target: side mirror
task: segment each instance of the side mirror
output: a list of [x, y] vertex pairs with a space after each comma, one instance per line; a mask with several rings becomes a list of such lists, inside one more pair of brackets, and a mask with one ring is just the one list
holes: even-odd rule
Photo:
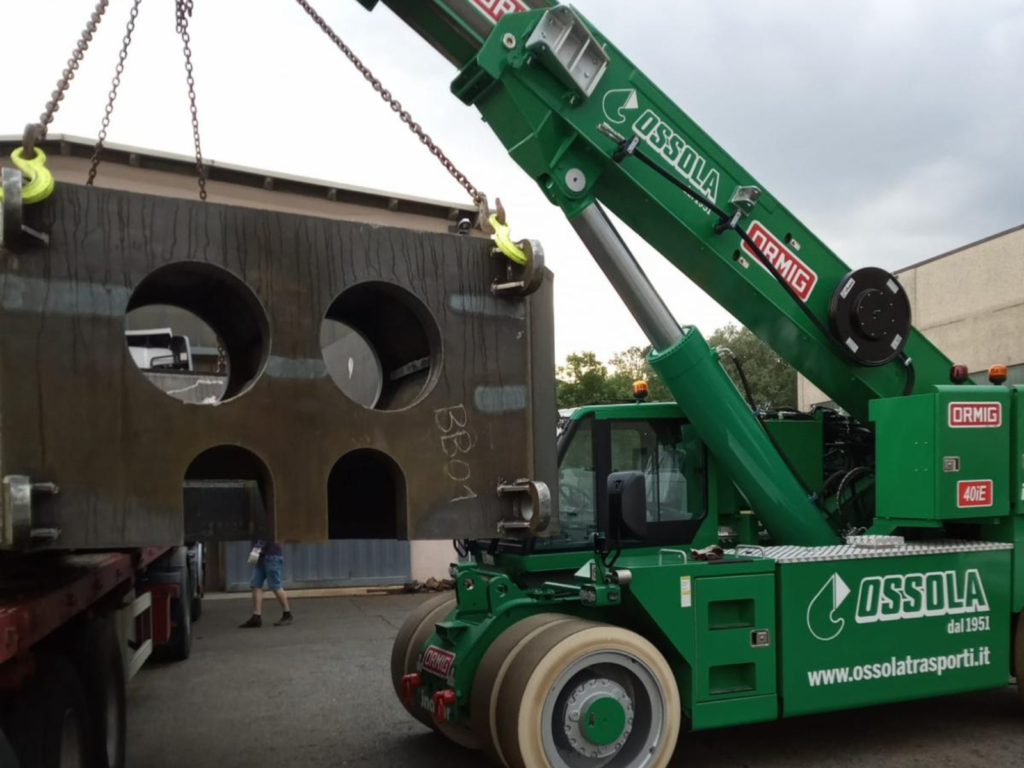
[[606, 534], [611, 542], [620, 543], [625, 539], [644, 540], [647, 534], [647, 506], [645, 476], [642, 471], [615, 472], [608, 476], [608, 504], [609, 516]]

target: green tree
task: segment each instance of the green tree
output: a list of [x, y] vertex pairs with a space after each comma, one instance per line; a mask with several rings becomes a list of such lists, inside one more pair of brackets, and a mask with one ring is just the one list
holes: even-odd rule
[[568, 408], [607, 402], [623, 398], [615, 396], [614, 385], [610, 381], [607, 367], [601, 362], [593, 352], [571, 353], [566, 359], [565, 365], [557, 368], [557, 399], [559, 408]]
[[[746, 328], [731, 323], [713, 332], [708, 340], [711, 347], [725, 347], [731, 350], [741, 361], [752, 391], [755, 404], [765, 407], [797, 406], [797, 372], [767, 345]], [[727, 357], [723, 355], [723, 365], [735, 384], [743, 391], [735, 366]]]

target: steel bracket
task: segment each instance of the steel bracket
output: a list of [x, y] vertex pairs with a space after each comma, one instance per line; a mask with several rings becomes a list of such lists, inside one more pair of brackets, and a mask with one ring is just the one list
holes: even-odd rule
[[533, 294], [543, 285], [545, 261], [544, 251], [540, 242], [533, 240], [525, 240], [518, 243], [529, 259], [525, 265], [516, 264], [499, 251], [495, 250], [495, 255], [503, 259], [507, 262], [505, 279], [497, 278], [493, 281], [491, 288], [492, 293], [497, 296], [509, 295], [522, 297]]
[[546, 530], [551, 521], [552, 511], [551, 493], [546, 483], [521, 478], [513, 483], [502, 483], [498, 485], [497, 492], [499, 496], [511, 495], [513, 504], [513, 518], [499, 522], [498, 529], [499, 534], [517, 537], [526, 537]]
[[60, 529], [48, 527], [38, 527], [34, 526], [33, 507], [33, 496], [44, 494], [51, 495], [59, 494], [59, 487], [53, 483], [45, 482], [33, 483], [27, 475], [8, 475], [3, 478], [3, 503], [0, 509], [0, 549], [27, 550], [35, 544], [55, 541], [60, 535]]
[[2, 168], [2, 187], [3, 191], [2, 206], [0, 210], [0, 219], [3, 223], [0, 227], [0, 244], [9, 247], [18, 243], [28, 237], [46, 244], [49, 244], [49, 236], [24, 224], [24, 209], [22, 195], [22, 173], [15, 168]]

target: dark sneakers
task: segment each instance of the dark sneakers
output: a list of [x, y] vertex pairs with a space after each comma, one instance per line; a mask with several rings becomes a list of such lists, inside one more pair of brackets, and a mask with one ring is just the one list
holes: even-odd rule
[[240, 628], [258, 628], [262, 627], [262, 617], [254, 614], [244, 623], [238, 626]]
[[277, 627], [286, 626], [293, 624], [293, 614], [289, 611], [283, 613], [282, 618], [278, 621], [273, 624]]

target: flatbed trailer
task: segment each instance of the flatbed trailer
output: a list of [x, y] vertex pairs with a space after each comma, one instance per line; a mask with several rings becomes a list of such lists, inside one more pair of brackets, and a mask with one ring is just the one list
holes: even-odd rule
[[152, 547], [104, 552], [27, 554], [0, 553], [0, 763], [4, 768], [69, 764], [119, 768], [125, 765], [126, 685], [154, 653], [167, 660], [183, 660], [191, 654], [192, 622], [199, 617], [202, 593], [202, 546]]

